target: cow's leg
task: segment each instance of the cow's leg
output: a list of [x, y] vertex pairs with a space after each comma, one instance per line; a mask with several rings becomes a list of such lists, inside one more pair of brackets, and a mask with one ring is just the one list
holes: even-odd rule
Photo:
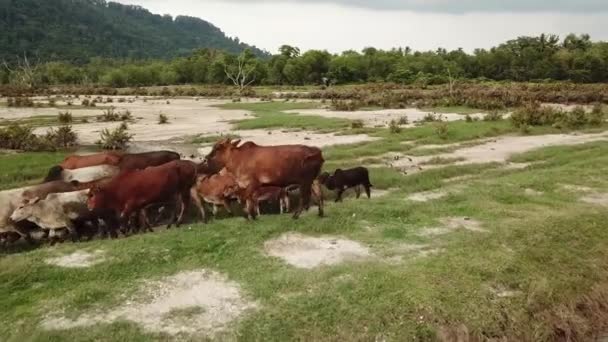
[[213, 215], [216, 217], [219, 211], [219, 205], [215, 204], [213, 204], [212, 207], [213, 207], [212, 210]]
[[365, 191], [367, 195], [368, 199], [371, 198], [371, 190], [370, 185], [366, 184], [365, 186], [364, 184]]
[[301, 199], [297, 210], [294, 212], [293, 219], [298, 219], [305, 207], [309, 206], [310, 204], [311, 194], [312, 188], [312, 184], [308, 183], [304, 183], [306, 184], [300, 184], [300, 189]]
[[178, 227], [182, 224], [185, 213], [190, 203], [190, 199], [189, 192], [182, 192], [179, 196], [181, 207], [180, 213], [178, 219], [176, 226]]
[[359, 199], [361, 195], [361, 190], [360, 185], [356, 185], [354, 190], [355, 190], [356, 195], [356, 199]]
[[342, 200], [342, 194], [344, 193], [345, 189], [342, 187], [340, 187], [336, 192], [336, 197], [335, 202], [341, 202]]
[[73, 243], [74, 243], [80, 240], [80, 236], [73, 222], [67, 222], [66, 225], [68, 232]]
[[199, 195], [198, 192], [194, 186], [191, 190], [191, 198], [193, 199], [194, 203], [198, 208], [201, 214], [202, 219], [205, 224], [207, 221], [204, 205], [203, 201]]
[[312, 185], [312, 189], [311, 191], [316, 199], [316, 200], [318, 207], [318, 213], [319, 217], [324, 217], [324, 202], [323, 193], [321, 188], [318, 184], [314, 184]]
[[256, 218], [257, 214], [256, 210], [256, 206], [257, 200], [254, 195], [257, 184], [249, 184], [249, 186], [245, 189], [244, 196], [245, 200], [246, 198], [246, 217], [248, 220], [250, 216], [254, 221]]
[[224, 198], [223, 201], [223, 206], [226, 211], [231, 215], [233, 214], [231, 209], [229, 200], [228, 198]]
[[260, 202], [258, 201], [256, 201], [255, 204], [255, 209], [257, 216], [261, 216], [260, 206]]

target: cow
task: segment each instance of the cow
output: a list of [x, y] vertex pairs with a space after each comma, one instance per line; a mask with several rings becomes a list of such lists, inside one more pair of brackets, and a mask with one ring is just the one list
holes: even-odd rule
[[[224, 167], [234, 175], [240, 188], [244, 189], [244, 197], [246, 204], [248, 217], [255, 219], [256, 215], [253, 196], [256, 190], [262, 186], [275, 186], [284, 188], [295, 183], [300, 189], [302, 196], [298, 209], [294, 211], [293, 218], [297, 219], [302, 212], [304, 207], [309, 205], [311, 194], [311, 185], [320, 172], [324, 161], [321, 150], [315, 147], [300, 145], [260, 146], [252, 142], [248, 142], [239, 147], [240, 140], [232, 141], [228, 139], [224, 139], [217, 142], [205, 159], [207, 168], [216, 173]], [[323, 207], [322, 202], [319, 206], [319, 216], [323, 216]]]
[[[316, 178], [313, 182], [311, 189], [311, 199], [313, 203], [319, 204], [323, 205], [324, 198], [322, 190], [320, 181]], [[285, 188], [287, 196], [287, 207], [286, 211], [289, 212], [290, 210], [291, 201], [289, 196], [293, 194], [299, 196], [300, 196], [299, 189], [298, 185], [292, 185]], [[306, 207], [307, 212], [310, 206], [310, 202]]]
[[41, 229], [49, 231], [67, 229], [73, 241], [79, 240], [81, 231], [77, 226], [77, 223], [85, 224], [87, 222], [94, 226], [96, 232], [97, 224], [97, 218], [89, 212], [86, 205], [87, 195], [90, 190], [81, 190], [79, 191], [49, 194], [45, 199], [37, 198], [26, 204], [22, 205], [14, 210], [10, 217], [11, 221], [18, 222], [26, 220], [36, 224]]
[[107, 183], [97, 187], [93, 187], [89, 193], [87, 204], [90, 210], [107, 210], [112, 211], [118, 215], [123, 226], [127, 227], [132, 214], [138, 212], [150, 204], [159, 203], [176, 198], [180, 205], [181, 209], [179, 216], [174, 215], [167, 227], [168, 229], [175, 223], [179, 226], [182, 222], [184, 213], [190, 199], [190, 191], [196, 181], [197, 165], [189, 161], [177, 160], [159, 166], [151, 167], [141, 170], [130, 170], [124, 171]]
[[223, 169], [217, 174], [211, 175], [207, 174], [203, 174], [197, 177], [197, 181], [195, 185], [191, 190], [191, 196], [195, 204], [200, 210], [203, 221], [207, 223], [207, 219], [204, 207], [204, 201], [213, 205], [213, 215], [217, 214], [218, 206], [223, 205], [228, 213], [232, 213], [230, 207], [230, 200], [235, 197], [239, 189], [234, 176], [225, 169]]
[[53, 181], [31, 187], [21, 193], [22, 200], [23, 204], [35, 198], [44, 199], [51, 193], [58, 193], [71, 192], [81, 190], [79, 187], [79, 182], [75, 181], [71, 182], [59, 181]]
[[279, 204], [279, 210], [281, 214], [289, 211], [289, 198], [287, 190], [283, 188], [274, 186], [263, 186], [254, 191], [253, 198], [254, 205], [257, 215], [261, 216], [259, 202], [270, 202]]
[[125, 154], [118, 165], [121, 171], [132, 170], [139, 170], [144, 169], [148, 167], [159, 166], [176, 160], [180, 160], [180, 156], [178, 153], [170, 151], [158, 151], [154, 152], [149, 152], [133, 154]]
[[29, 187], [16, 189], [3, 191], [0, 192], [0, 235], [15, 237], [15, 233], [29, 242], [31, 242], [30, 232], [19, 224], [20, 222], [13, 221], [10, 217], [16, 208], [23, 204], [23, 199], [21, 195], [23, 192], [28, 190], [32, 187]]
[[116, 176], [120, 170], [117, 166], [107, 165], [100, 165], [71, 170], [64, 169], [60, 166], [55, 166], [51, 168], [43, 182], [45, 183], [49, 182], [62, 180], [68, 182], [74, 181], [83, 182], [89, 182], [108, 177]]
[[123, 153], [115, 151], [108, 151], [89, 155], [71, 155], [65, 158], [59, 166], [63, 169], [67, 170], [71, 170], [94, 166], [105, 165], [110, 165], [117, 166], [120, 162], [123, 156]]
[[363, 167], [357, 167], [345, 170], [339, 169], [335, 170], [333, 176], [326, 172], [322, 173], [319, 177], [319, 181], [330, 190], [336, 190], [336, 202], [342, 201], [342, 195], [344, 191], [350, 188], [355, 188], [356, 194], [356, 198], [360, 198], [361, 192], [360, 186], [364, 187], [368, 198], [371, 198], [371, 189], [372, 185], [369, 179], [369, 172], [367, 168]]

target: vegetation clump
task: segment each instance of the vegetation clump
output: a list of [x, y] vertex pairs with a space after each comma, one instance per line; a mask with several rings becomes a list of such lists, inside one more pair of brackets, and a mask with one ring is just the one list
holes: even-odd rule
[[118, 127], [113, 130], [107, 128], [102, 130], [100, 135], [100, 139], [97, 143], [102, 149], [111, 150], [124, 150], [128, 145], [132, 139], [133, 135], [129, 133], [129, 129], [126, 122], [122, 122]]

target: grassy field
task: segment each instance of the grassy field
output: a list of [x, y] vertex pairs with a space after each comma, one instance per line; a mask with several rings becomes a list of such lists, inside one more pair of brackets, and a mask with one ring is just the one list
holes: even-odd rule
[[66, 152], [60, 152], [44, 153], [39, 153], [0, 154], [0, 161], [1, 165], [0, 172], [0, 190], [4, 190], [39, 183], [46, 175], [50, 167], [59, 163], [65, 158]]
[[[374, 190], [391, 190], [386, 196], [356, 200], [350, 197], [340, 204], [328, 203], [325, 219], [317, 219], [313, 209], [296, 222], [287, 215], [267, 215], [252, 223], [240, 218], [215, 219], [208, 225], [193, 222], [182, 228], [109, 241], [96, 241], [23, 251], [3, 250], [0, 262], [0, 336], [7, 341], [95, 341], [204, 340], [205, 336], [173, 336], [154, 333], [127, 321], [61, 330], [44, 330], [39, 323], [56, 312], [71, 318], [112, 309], [138, 293], [139, 284], [185, 271], [205, 269], [220, 272], [239, 285], [248, 299], [258, 303], [257, 308], [246, 312], [217, 339], [252, 341], [348, 341], [352, 340], [429, 341], [460, 335], [478, 340], [491, 339], [542, 341], [567, 339], [585, 341], [607, 330], [608, 314], [605, 304], [608, 288], [608, 209], [579, 200], [587, 193], [608, 194], [608, 141], [574, 146], [546, 148], [512, 157], [511, 162], [534, 163], [524, 169], [508, 169], [499, 164], [450, 165], [407, 176], [387, 167], [370, 168]], [[364, 132], [381, 140], [324, 149], [327, 169], [377, 161], [389, 151], [413, 153], [423, 144], [445, 145], [444, 152], [454, 148], [453, 143], [474, 144], [480, 138], [519, 133], [508, 121], [447, 123], [447, 134], [439, 134], [436, 122], [390, 134], [387, 129], [351, 129], [348, 120], [280, 114], [283, 110], [303, 108], [301, 103], [230, 104], [225, 107], [253, 109], [256, 119], [236, 123], [239, 128], [287, 128], [330, 129], [342, 134]], [[312, 236], [330, 235], [351, 239], [369, 247], [373, 255], [360, 261], [303, 270], [264, 254], [264, 243], [289, 231]], [[0, 155], [3, 188], [13, 187], [43, 176], [49, 166], [60, 161], [62, 154]], [[88, 268], [69, 269], [46, 265], [45, 259], [81, 250], [105, 252], [105, 261]], [[480, 225], [478, 230], [454, 229], [438, 234], [428, 233], [448, 219], [466, 217]], [[444, 191], [446, 196], [426, 202], [408, 200], [414, 193]], [[559, 132], [552, 128], [533, 128], [529, 135]], [[428, 164], [445, 164], [455, 161], [436, 158]], [[417, 153], [435, 154], [437, 149]], [[24, 169], [30, 174], [20, 179]]]

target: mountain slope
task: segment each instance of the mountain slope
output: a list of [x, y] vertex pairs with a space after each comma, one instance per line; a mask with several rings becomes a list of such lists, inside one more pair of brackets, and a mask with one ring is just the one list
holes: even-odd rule
[[103, 0], [0, 0], [0, 59], [11, 59], [26, 52], [30, 56], [35, 55], [43, 60], [55, 60], [86, 61], [92, 57], [166, 58], [186, 54], [197, 48], [215, 48], [237, 53], [246, 48], [252, 48], [257, 55], [265, 55], [263, 51], [227, 37], [220, 29], [205, 21], [197, 18], [181, 16], [176, 17], [156, 15], [141, 7], [124, 5]]

